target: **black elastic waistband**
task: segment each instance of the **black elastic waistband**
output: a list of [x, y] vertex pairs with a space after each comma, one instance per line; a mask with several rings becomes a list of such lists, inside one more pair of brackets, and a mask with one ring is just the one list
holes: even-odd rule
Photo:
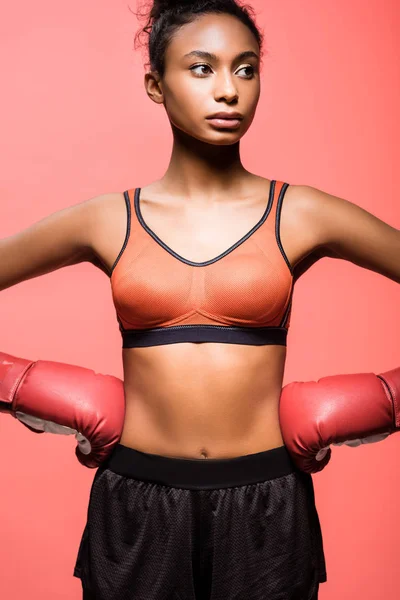
[[100, 469], [107, 468], [119, 474], [136, 479], [174, 487], [180, 487], [190, 489], [208, 489], [223, 488], [260, 482], [289, 474], [297, 470], [286, 447], [282, 446], [257, 453], [230, 458], [216, 459], [190, 459], [145, 453], [118, 443], [114, 448], [112, 453], [102, 465]]
[[139, 329], [132, 329], [126, 330], [120, 327], [123, 343], [123, 348], [152, 346], [170, 344], [184, 342], [214, 342], [234, 344], [253, 345], [281, 345], [286, 346], [287, 340], [287, 329], [283, 327], [274, 327], [270, 326], [262, 327], [251, 327], [204, 325], [178, 325], [163, 328]]

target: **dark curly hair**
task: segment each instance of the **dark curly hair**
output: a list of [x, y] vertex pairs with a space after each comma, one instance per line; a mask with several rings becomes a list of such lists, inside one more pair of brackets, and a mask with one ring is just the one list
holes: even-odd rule
[[157, 71], [162, 78], [165, 72], [165, 55], [166, 49], [174, 34], [180, 27], [195, 20], [200, 15], [210, 13], [225, 13], [235, 16], [249, 28], [257, 40], [260, 50], [260, 60], [262, 55], [263, 35], [255, 24], [254, 17], [254, 9], [249, 5], [241, 5], [238, 0], [153, 0], [150, 7], [146, 4], [144, 13], [139, 12], [134, 14], [141, 19], [146, 18], [148, 22], [135, 34], [134, 43], [135, 50], [142, 45], [141, 40], [143, 34], [148, 36], [145, 43], [148, 61], [144, 67], [150, 67], [150, 71]]

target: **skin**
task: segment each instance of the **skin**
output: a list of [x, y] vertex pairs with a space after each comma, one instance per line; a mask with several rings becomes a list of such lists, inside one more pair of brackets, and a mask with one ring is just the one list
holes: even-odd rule
[[[241, 164], [239, 142], [252, 123], [260, 95], [259, 59], [252, 57], [233, 61], [236, 54], [248, 50], [259, 56], [260, 52], [257, 42], [250, 30], [237, 19], [229, 15], [208, 14], [202, 16], [179, 30], [167, 48], [165, 60], [166, 67], [163, 79], [155, 72], [145, 73], [145, 89], [150, 99], [157, 104], [163, 104], [172, 128], [173, 138], [173, 148], [169, 166], [160, 183], [185, 197], [187, 202], [198, 200], [208, 202], [223, 201], [228, 198], [227, 190], [237, 193], [237, 184], [245, 181], [245, 188], [251, 175]], [[244, 118], [239, 129], [235, 130], [218, 129], [207, 122], [204, 117], [221, 110], [242, 112]], [[216, 60], [184, 55], [196, 49], [205, 50], [218, 56]]]
[[[145, 73], [145, 90], [152, 101], [164, 107], [173, 132], [173, 147], [169, 165], [163, 177], [141, 188], [140, 207], [145, 222], [169, 247], [186, 259], [200, 263], [216, 257], [245, 235], [259, 220], [265, 209], [271, 181], [249, 172], [240, 163], [239, 142], [252, 123], [260, 95], [260, 81], [257, 58], [234, 59], [239, 52], [250, 51], [259, 54], [258, 44], [252, 33], [241, 21], [229, 15], [208, 14], [181, 28], [167, 47], [165, 75]], [[228, 458], [260, 452], [283, 445], [278, 415], [286, 355], [285, 346], [259, 346], [213, 343], [178, 343], [152, 347], [123, 349], [126, 414], [120, 443], [144, 452], [182, 458]], [[281, 209], [280, 234], [281, 242], [294, 273], [294, 282], [322, 257], [344, 259], [400, 283], [400, 231], [353, 203], [309, 186], [290, 184]], [[100, 195], [52, 214], [22, 231], [0, 241], [0, 291], [20, 282], [66, 266], [88, 261], [108, 275], [124, 243], [126, 231], [126, 208], [123, 194], [118, 192]], [[240, 111], [244, 117], [238, 129], [217, 129], [204, 119], [212, 112]], [[217, 59], [184, 58], [185, 54], [198, 49], [216, 54]], [[190, 70], [201, 63], [209, 65]]]
[[[249, 231], [262, 215], [268, 196], [270, 181], [247, 171], [241, 163], [239, 143], [253, 121], [260, 96], [260, 49], [254, 35], [241, 21], [230, 15], [207, 14], [181, 28], [167, 48], [164, 77], [153, 71], [145, 74], [145, 89], [150, 99], [165, 108], [173, 132], [173, 147], [169, 165], [162, 179], [141, 188], [141, 209], [144, 220], [163, 241], [183, 257], [198, 262], [213, 258], [224, 251]], [[123, 355], [127, 403], [126, 421], [120, 443], [151, 453], [190, 458], [225, 458], [254, 453], [283, 445], [278, 416], [278, 406], [287, 348], [280, 346], [246, 346], [216, 343], [193, 344], [181, 343], [157, 347], [125, 349]], [[299, 226], [293, 215], [285, 215], [284, 237], [294, 261], [309, 250], [310, 240], [298, 238], [297, 244], [290, 244], [294, 225]], [[239, 128], [230, 130], [215, 127], [206, 120], [207, 116], [221, 110], [242, 112], [243, 118]], [[204, 50], [216, 55], [216, 59], [185, 55], [195, 50]], [[243, 51], [251, 51], [255, 56], [235, 59]]]
[[[164, 78], [153, 72], [145, 74], [145, 89], [150, 99], [165, 108], [173, 132], [173, 147], [169, 165], [162, 179], [141, 188], [141, 212], [146, 223], [167, 245], [184, 258], [198, 262], [209, 260], [217, 256], [246, 234], [263, 214], [271, 181], [248, 172], [241, 163], [239, 143], [253, 121], [260, 96], [259, 57], [234, 60], [237, 54], [249, 50], [260, 56], [258, 44], [252, 33], [241, 21], [230, 15], [207, 14], [181, 28], [167, 48]], [[123, 350], [123, 355], [127, 404], [126, 420], [121, 443], [150, 453], [189, 458], [226, 458], [259, 452], [283, 445], [279, 422], [279, 405], [286, 355], [285, 346], [253, 346], [213, 343], [180, 343], [163, 346]], [[281, 212], [281, 241], [294, 271], [294, 281], [322, 257], [345, 258], [400, 282], [400, 233], [351, 203], [307, 186], [289, 186]], [[240, 111], [244, 117], [238, 129], [218, 129], [205, 120], [207, 115], [220, 111]], [[217, 55], [213, 59], [195, 56], [184, 57], [194, 50], [204, 50]], [[371, 236], [389, 239], [371, 249]], [[358, 230], [345, 232], [350, 221]]]
[[[239, 142], [252, 123], [260, 95], [259, 45], [249, 29], [233, 16], [208, 14], [181, 28], [167, 47], [164, 78], [154, 71], [145, 74], [145, 89], [150, 99], [165, 108], [173, 132], [173, 149], [168, 169], [160, 180], [142, 188], [141, 207], [143, 218], [164, 242], [184, 257], [198, 262], [215, 257], [247, 233], [264, 212], [270, 181], [248, 172], [241, 163]], [[126, 388], [135, 400], [127, 404], [127, 415], [121, 443], [145, 451], [159, 454], [192, 458], [221, 458], [253, 453], [283, 445], [277, 411], [286, 351], [282, 346], [245, 346], [216, 343], [183, 343], [164, 346], [123, 350]], [[238, 129], [226, 130], [210, 125], [205, 117], [220, 110], [241, 112], [244, 117]], [[183, 55], [199, 49], [214, 53], [217, 59]], [[253, 51], [254, 56], [233, 60], [243, 50]], [[221, 223], [233, 223], [229, 229], [221, 227]]]

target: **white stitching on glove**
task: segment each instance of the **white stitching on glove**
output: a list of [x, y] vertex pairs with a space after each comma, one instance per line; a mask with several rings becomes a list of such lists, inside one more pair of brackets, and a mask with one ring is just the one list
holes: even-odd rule
[[[351, 447], [357, 447], [362, 444], [375, 443], [383, 440], [387, 438], [391, 433], [384, 433], [382, 434], [377, 434], [373, 435], [360, 439], [356, 439], [342, 442], [332, 443], [333, 446], [340, 446], [344, 444]], [[329, 446], [320, 450], [317, 454], [315, 458], [319, 461], [323, 460], [329, 448]]]
[[68, 435], [74, 434], [81, 452], [86, 455], [90, 454], [91, 450], [91, 445], [88, 439], [79, 432], [78, 431], [63, 425], [57, 424], [51, 421], [47, 421], [34, 416], [25, 414], [18, 411], [15, 414], [18, 420], [32, 427], [37, 430], [55, 434]]

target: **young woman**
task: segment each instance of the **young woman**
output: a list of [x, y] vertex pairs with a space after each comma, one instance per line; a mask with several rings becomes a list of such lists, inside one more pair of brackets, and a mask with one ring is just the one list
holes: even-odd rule
[[145, 90], [152, 101], [164, 105], [173, 133], [173, 151], [165, 176], [147, 185], [97, 197], [54, 214], [4, 242], [0, 256], [14, 258], [1, 269], [0, 289], [70, 264], [89, 261], [109, 276], [123, 343], [125, 411], [121, 437], [95, 475], [74, 575], [82, 579], [85, 600], [315, 600], [321, 583], [327, 580], [324, 552], [311, 475], [296, 467], [283, 441], [278, 412], [284, 369], [294, 282], [323, 255], [341, 257], [400, 282], [400, 232], [353, 204], [315, 189], [260, 177], [246, 170], [241, 163], [238, 143], [253, 121], [260, 93], [261, 36], [250, 11], [232, 0], [170, 1], [154, 1], [144, 32], [149, 33], [150, 70], [145, 75]]

